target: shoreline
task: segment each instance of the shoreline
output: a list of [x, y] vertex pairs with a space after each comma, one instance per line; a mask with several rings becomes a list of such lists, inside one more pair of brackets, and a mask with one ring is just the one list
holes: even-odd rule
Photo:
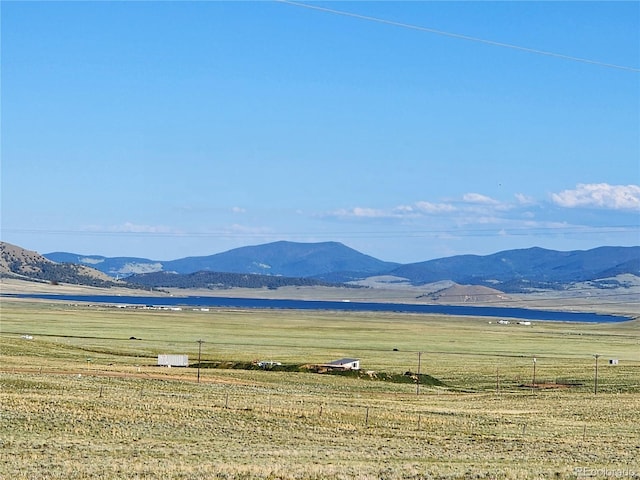
[[[0, 279], [0, 293], [3, 301], [44, 301], [34, 298], [20, 298], [13, 295], [90, 296], [131, 297], [147, 297], [161, 299], [173, 299], [198, 297], [209, 298], [232, 298], [254, 300], [279, 300], [353, 303], [454, 306], [505, 308], [565, 312], [590, 313], [623, 317], [632, 320], [640, 318], [640, 287], [637, 292], [624, 291], [616, 295], [607, 290], [601, 291], [601, 295], [577, 296], [571, 292], [539, 292], [524, 294], [505, 294], [501, 300], [458, 302], [428, 301], [420, 300], [425, 291], [419, 287], [409, 287], [400, 289], [321, 287], [283, 287], [275, 290], [265, 289], [233, 288], [220, 290], [198, 289], [183, 289], [147, 290], [118, 287], [107, 288], [65, 284], [55, 285], [11, 279]], [[48, 298], [45, 301], [58, 301], [54, 298]], [[635, 301], [629, 302], [632, 297]]]
[[530, 326], [534, 322], [561, 322], [602, 324], [619, 323], [633, 321], [634, 317], [588, 312], [545, 310], [517, 307], [469, 305], [453, 305], [418, 303], [396, 303], [313, 300], [267, 299], [239, 297], [183, 296], [162, 297], [152, 296], [87, 295], [69, 294], [11, 294], [3, 293], [1, 298], [20, 298], [28, 300], [60, 301], [121, 308], [182, 311], [190, 309], [204, 311], [224, 309], [275, 310], [326, 311], [372, 313], [400, 313], [424, 315], [441, 315], [455, 317], [469, 317], [495, 319], [497, 324], [512, 324]]

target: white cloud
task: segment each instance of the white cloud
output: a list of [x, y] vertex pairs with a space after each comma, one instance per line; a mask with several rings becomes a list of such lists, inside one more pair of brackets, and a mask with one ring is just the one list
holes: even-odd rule
[[452, 212], [456, 210], [456, 207], [450, 204], [444, 203], [433, 203], [425, 201], [418, 201], [415, 205], [418, 210], [422, 212], [431, 214]]
[[122, 230], [120, 231], [135, 233], [167, 233], [171, 232], [171, 228], [161, 225], [152, 225], [136, 224], [129, 222], [127, 222], [121, 226]]
[[521, 193], [516, 193], [518, 194], [515, 194], [516, 201], [521, 205], [532, 205], [536, 203], [536, 201], [534, 198]]
[[347, 209], [340, 209], [329, 213], [328, 216], [332, 217], [345, 218], [389, 218], [394, 217], [399, 215], [394, 215], [391, 211], [387, 211], [379, 209], [358, 207], [355, 207]]
[[552, 201], [559, 206], [567, 208], [588, 207], [596, 207], [617, 210], [640, 210], [640, 186], [636, 185], [611, 185], [604, 183], [598, 184], [578, 184], [576, 188], [572, 190], [565, 190], [551, 195]]
[[463, 195], [461, 201], [438, 202], [420, 201], [410, 204], [399, 205], [387, 208], [356, 207], [339, 209], [329, 213], [325, 216], [345, 219], [349, 218], [370, 219], [414, 219], [439, 216], [458, 217], [464, 218], [468, 215], [472, 215], [475, 223], [487, 223], [486, 218], [491, 218], [498, 212], [503, 212], [511, 209], [514, 205], [507, 203], [502, 203], [490, 197], [476, 193], [468, 193]]
[[122, 224], [106, 226], [98, 226], [94, 225], [86, 227], [84, 230], [88, 232], [107, 233], [136, 233], [159, 234], [174, 234], [178, 232], [169, 227], [162, 225], [153, 225], [137, 224], [130, 222], [126, 222]]
[[463, 201], [468, 203], [488, 205], [496, 205], [500, 203], [496, 200], [490, 197], [481, 194], [475, 193], [467, 193], [463, 195]]
[[370, 208], [354, 207], [352, 211], [353, 216], [360, 217], [372, 218], [376, 218], [388, 216], [388, 214], [381, 210]]
[[239, 207], [235, 206], [237, 207], [232, 207], [231, 211], [234, 213], [246, 213], [246, 209], [242, 208], [243, 207]]
[[425, 229], [444, 231], [463, 229], [476, 229], [484, 231], [498, 231], [503, 230], [511, 234], [540, 236], [567, 230], [574, 231], [581, 226], [593, 230], [596, 225], [606, 225], [612, 221], [613, 209], [619, 210], [618, 215], [623, 215], [640, 210], [640, 187], [636, 185], [616, 186], [605, 184], [593, 184], [591, 185], [579, 185], [573, 190], [567, 190], [553, 195], [552, 199], [555, 204], [568, 208], [589, 206], [603, 208], [599, 218], [595, 218], [592, 211], [587, 219], [579, 210], [571, 211], [548, 208], [549, 204], [524, 193], [516, 193], [510, 200], [504, 202], [480, 193], [470, 192], [460, 196], [456, 199], [452, 198], [435, 201], [422, 200], [411, 203], [385, 207], [358, 207], [341, 209], [327, 213], [324, 217], [332, 217], [344, 221], [352, 221], [360, 224], [375, 223], [389, 223], [399, 228]]
[[348, 209], [341, 209], [331, 212], [328, 216], [344, 218], [386, 219], [398, 219], [422, 217], [428, 215], [434, 215], [453, 212], [458, 209], [452, 205], [444, 203], [433, 203], [424, 201], [420, 201], [410, 205], [401, 205], [385, 209], [381, 209], [362, 207], [356, 207]]

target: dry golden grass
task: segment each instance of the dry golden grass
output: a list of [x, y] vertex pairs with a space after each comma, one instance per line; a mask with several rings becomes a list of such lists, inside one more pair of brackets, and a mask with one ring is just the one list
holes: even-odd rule
[[[589, 478], [581, 473], [595, 473], [591, 478], [613, 478], [612, 471], [640, 477], [640, 333], [637, 323], [610, 325], [537, 324], [531, 328], [499, 327], [481, 319], [462, 319], [390, 314], [350, 314], [323, 312], [150, 312], [14, 302], [3, 302], [0, 341], [0, 477], [8, 479], [210, 479], [256, 479]], [[398, 373], [416, 367], [418, 350], [424, 350], [422, 370], [444, 380], [451, 388], [423, 388], [416, 396], [416, 386], [325, 375], [251, 370], [201, 370], [201, 382], [196, 384], [196, 370], [154, 367], [156, 353], [188, 353], [192, 362], [197, 356], [197, 338], [204, 338], [204, 361], [267, 359], [301, 363], [331, 360], [338, 356], [358, 356], [364, 368]], [[537, 355], [537, 383], [571, 378], [582, 386], [547, 389], [521, 387], [532, 382], [532, 354]], [[598, 395], [593, 392], [595, 350], [605, 355], [600, 359]], [[614, 356], [622, 361], [617, 367], [606, 366], [606, 359]], [[21, 334], [33, 334], [33, 341], [20, 338]]]

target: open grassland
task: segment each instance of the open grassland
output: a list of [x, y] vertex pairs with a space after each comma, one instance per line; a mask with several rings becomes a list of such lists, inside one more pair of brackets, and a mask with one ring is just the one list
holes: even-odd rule
[[[496, 324], [496, 319], [457, 318], [408, 314], [276, 311], [151, 311], [3, 300], [0, 327], [0, 479], [104, 479], [137, 478], [198, 479], [221, 478], [297, 479], [504, 478], [640, 478], [640, 326], [639, 321], [601, 325], [537, 322], [530, 326]], [[198, 339], [202, 339], [202, 362], [270, 360], [299, 364], [323, 363], [342, 357], [360, 357], [362, 369], [391, 373], [416, 372], [421, 354], [421, 371], [442, 380], [448, 387], [432, 387], [404, 384], [309, 373], [202, 368], [197, 384], [197, 368], [156, 368], [158, 353], [186, 353], [194, 364], [198, 357]], [[594, 395], [595, 353], [599, 353], [598, 392]], [[609, 358], [619, 359], [619, 365], [608, 366]]]

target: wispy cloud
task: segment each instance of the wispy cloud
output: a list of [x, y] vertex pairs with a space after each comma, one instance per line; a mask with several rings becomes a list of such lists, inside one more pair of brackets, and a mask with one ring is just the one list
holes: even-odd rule
[[414, 203], [380, 208], [360, 206], [335, 210], [321, 216], [328, 218], [334, 218], [344, 220], [387, 220], [404, 221], [441, 218], [449, 220], [457, 225], [488, 224], [497, 224], [503, 222], [515, 222], [520, 223], [534, 220], [540, 215], [554, 215], [554, 220], [559, 215], [559, 211], [545, 208], [545, 204], [569, 209], [586, 208], [598, 208], [618, 211], [622, 214], [640, 210], [640, 185], [611, 185], [604, 183], [597, 184], [578, 184], [576, 188], [550, 194], [551, 202], [538, 199], [524, 193], [516, 193], [511, 201], [501, 201], [486, 195], [475, 192], [464, 193], [458, 198], [451, 198], [441, 202], [425, 200], [421, 200]]
[[257, 226], [253, 226], [237, 224], [233, 224], [223, 228], [223, 232], [226, 234], [235, 235], [257, 235], [272, 234], [273, 230], [268, 227]]
[[457, 216], [461, 217], [466, 214], [481, 215], [485, 217], [482, 222], [486, 222], [486, 217], [490, 217], [493, 211], [501, 211], [511, 208], [510, 204], [502, 203], [490, 197], [476, 193], [468, 193], [456, 200], [451, 200], [444, 202], [434, 202], [423, 200], [410, 204], [399, 205], [386, 208], [356, 207], [339, 209], [328, 213], [323, 216], [344, 219], [393, 219], [397, 220], [444, 216]]
[[356, 207], [339, 209], [328, 213], [323, 216], [330, 217], [342, 218], [385, 219], [406, 219], [455, 213], [460, 208], [451, 202], [440, 202], [418, 201], [412, 204], [399, 205], [387, 208]]
[[419, 212], [426, 214], [432, 214], [449, 213], [453, 212], [457, 209], [454, 205], [447, 203], [433, 203], [425, 201], [416, 202], [415, 207]]
[[590, 207], [594, 207], [615, 210], [640, 210], [640, 186], [636, 185], [612, 185], [605, 183], [597, 184], [578, 184], [575, 189], [560, 192], [551, 194], [551, 199], [556, 205], [567, 208]]
[[[640, 209], [640, 187], [636, 185], [619, 186], [603, 184], [581, 184], [572, 189], [553, 194], [544, 201], [524, 193], [517, 193], [507, 202], [476, 192], [465, 193], [456, 198], [449, 198], [443, 201], [421, 200], [413, 203], [386, 207], [372, 207], [362, 206], [341, 209], [326, 213], [322, 217], [347, 222], [351, 221], [363, 225], [368, 222], [380, 224], [386, 223], [398, 228], [415, 230], [424, 229], [431, 231], [493, 231], [521, 235], [539, 232], [568, 232], [572, 234], [611, 231], [622, 227], [626, 231], [629, 227], [629, 216]], [[582, 211], [596, 206], [602, 211], [600, 215]]]
[[521, 205], [533, 205], [537, 203], [535, 199], [535, 198], [532, 197], [521, 193], [517, 193], [516, 195], [515, 193], [515, 198], [518, 204]]
[[477, 193], [467, 193], [462, 196], [463, 201], [467, 203], [487, 205], [496, 205], [500, 204], [500, 202], [490, 197]]
[[121, 224], [104, 226], [94, 225], [87, 226], [83, 230], [88, 232], [107, 233], [138, 234], [136, 233], [145, 234], [176, 234], [181, 233], [170, 227], [163, 225], [156, 225], [138, 224], [131, 222], [125, 222]]

